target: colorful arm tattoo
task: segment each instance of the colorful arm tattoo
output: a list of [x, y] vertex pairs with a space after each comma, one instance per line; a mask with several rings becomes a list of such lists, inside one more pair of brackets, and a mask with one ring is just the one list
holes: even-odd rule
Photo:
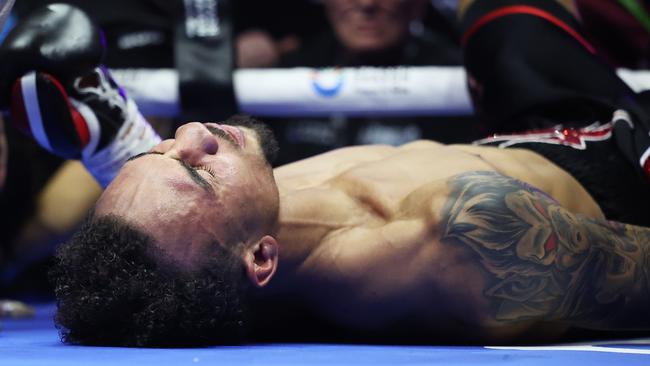
[[493, 319], [506, 323], [528, 320], [559, 321], [590, 328], [615, 329], [650, 328], [650, 229], [593, 219], [569, 212], [543, 192], [520, 181], [492, 172], [472, 172], [453, 177], [448, 183], [451, 193], [444, 212], [443, 243], [450, 245], [465, 245], [477, 254], [487, 286], [482, 294], [489, 300]]

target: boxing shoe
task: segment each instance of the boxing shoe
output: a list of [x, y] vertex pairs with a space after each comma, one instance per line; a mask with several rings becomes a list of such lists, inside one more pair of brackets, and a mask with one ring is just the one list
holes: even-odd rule
[[65, 158], [81, 159], [84, 165], [103, 187], [107, 186], [128, 157], [147, 150], [161, 140], [139, 112], [136, 105], [115, 83], [106, 69], [101, 66], [104, 49], [101, 33], [84, 12], [72, 6], [64, 4], [51, 4], [38, 9], [18, 23], [0, 47], [0, 59], [9, 61], [0, 63], [0, 108], [9, 112], [10, 119], [16, 127], [35, 139], [37, 143], [52, 153]]
[[67, 89], [52, 75], [41, 72], [30, 72], [17, 80], [12, 87], [10, 109], [13, 124], [21, 131], [32, 138], [41, 146], [55, 155], [68, 159], [79, 159], [102, 187], [106, 187], [129, 157], [138, 153], [148, 150], [160, 141], [159, 137], [140, 113], [133, 100], [127, 97], [110, 76], [109, 72], [103, 67], [97, 67], [91, 72], [74, 80]]

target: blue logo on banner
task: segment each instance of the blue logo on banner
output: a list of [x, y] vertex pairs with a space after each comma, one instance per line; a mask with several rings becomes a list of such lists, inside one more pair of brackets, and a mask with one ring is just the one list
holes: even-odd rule
[[312, 82], [312, 86], [316, 92], [318, 94], [324, 97], [335, 97], [340, 91], [344, 84], [344, 78], [342, 70], [337, 68], [333, 69], [328, 67], [328, 69], [318, 70], [313, 70], [311, 76]]

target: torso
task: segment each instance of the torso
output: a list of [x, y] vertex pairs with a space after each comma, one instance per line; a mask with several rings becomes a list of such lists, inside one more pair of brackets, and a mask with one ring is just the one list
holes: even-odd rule
[[446, 246], [440, 242], [437, 230], [449, 194], [448, 179], [459, 174], [475, 171], [493, 171], [525, 182], [544, 191], [571, 211], [602, 219], [602, 213], [594, 201], [575, 179], [544, 158], [530, 151], [461, 145], [443, 145], [427, 141], [418, 141], [398, 148], [387, 146], [366, 146], [345, 148], [278, 168], [275, 173], [281, 197], [279, 242], [281, 247], [279, 272], [274, 290], [306, 303], [322, 317], [345, 328], [371, 332], [398, 324], [409, 327], [413, 331], [425, 331], [433, 327], [459, 329], [459, 324], [473, 321], [473, 314], [480, 314], [481, 303], [456, 301], [451, 308], [443, 298], [476, 299], [481, 287], [478, 269], [463, 266], [467, 252]]

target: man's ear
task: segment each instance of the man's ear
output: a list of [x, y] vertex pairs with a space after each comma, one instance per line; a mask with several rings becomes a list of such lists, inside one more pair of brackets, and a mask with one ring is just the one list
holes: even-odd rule
[[278, 261], [278, 244], [275, 238], [267, 235], [262, 238], [244, 253], [244, 262], [248, 278], [257, 287], [262, 287], [268, 284], [277, 269]]

